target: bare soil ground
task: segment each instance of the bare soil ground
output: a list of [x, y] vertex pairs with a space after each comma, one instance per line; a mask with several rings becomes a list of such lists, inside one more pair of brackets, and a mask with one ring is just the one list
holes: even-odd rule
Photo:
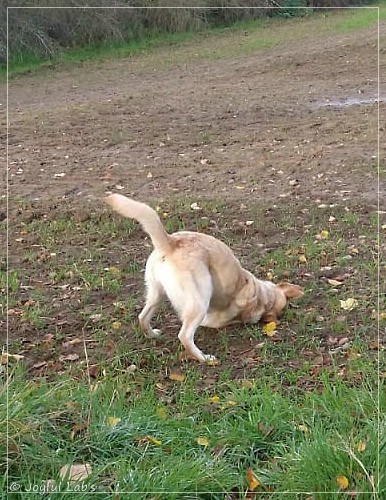
[[[113, 293], [93, 292], [87, 307], [75, 295], [66, 301], [63, 290], [48, 287], [51, 279], [43, 264], [53, 252], [61, 256], [59, 266], [64, 267], [98, 238], [98, 234], [76, 234], [80, 225], [103, 219], [106, 210], [100, 200], [108, 191], [118, 191], [174, 214], [183, 202], [188, 209], [180, 215], [185, 227], [194, 229], [201, 213], [209, 218], [207, 230], [220, 237], [233, 239], [235, 252], [252, 271], [260, 271], [257, 256], [295, 240], [305, 229], [302, 214], [320, 205], [332, 205], [356, 212], [363, 227], [370, 224], [369, 215], [377, 210], [377, 154], [378, 120], [376, 99], [378, 94], [377, 29], [335, 32], [328, 27], [336, 12], [322, 17], [289, 20], [258, 32], [248, 30], [201, 37], [197, 41], [166, 47], [126, 59], [109, 60], [57, 67], [11, 78], [9, 84], [9, 122], [10, 268], [20, 269], [22, 286], [19, 299], [24, 305], [29, 297], [29, 290], [38, 288], [53, 300], [56, 296], [61, 305], [49, 314], [43, 327], [32, 326], [19, 315], [15, 306], [9, 322], [10, 342], [24, 341], [17, 349], [30, 357], [30, 367], [42, 360], [42, 352], [33, 350], [33, 346], [60, 333], [62, 339], [77, 337], [85, 327], [87, 312], [103, 311], [118, 299]], [[150, 249], [140, 230], [136, 228], [120, 246], [110, 243], [123, 237], [114, 231], [109, 242], [104, 236], [97, 246], [111, 249], [103, 253], [102, 266], [128, 266], [134, 254], [141, 270]], [[74, 235], [67, 231], [51, 246], [41, 244], [41, 234], [26, 229], [31, 222], [62, 220], [66, 213], [74, 225]], [[135, 296], [141, 304], [142, 279], [139, 273], [127, 277], [119, 301]], [[177, 324], [170, 315], [168, 324], [172, 333], [161, 349], [175, 351]], [[286, 211], [297, 216], [291, 232], [283, 236], [280, 219]], [[251, 338], [247, 335], [242, 342], [236, 338], [229, 351], [239, 354], [251, 348]], [[105, 338], [99, 345], [106, 359], [117, 347]], [[199, 335], [199, 345], [210, 352], [212, 342], [216, 350], [221, 353], [221, 346]], [[290, 277], [307, 286], [307, 276], [289, 271]], [[259, 36], [274, 40], [265, 47], [258, 47]], [[60, 369], [59, 355], [63, 356], [59, 341], [56, 362], [50, 368]], [[201, 212], [189, 209], [193, 202], [208, 208]], [[246, 217], [251, 217], [253, 206], [255, 225], [245, 226]], [[381, 56], [385, 54], [385, 42], [381, 38]], [[384, 201], [385, 191], [381, 184], [380, 199]], [[126, 333], [130, 339], [131, 326], [126, 324]], [[381, 101], [380, 112], [384, 116], [385, 104]], [[235, 355], [228, 358], [230, 364], [239, 358]], [[321, 300], [317, 293], [309, 302]], [[381, 134], [385, 128], [381, 118]], [[4, 95], [0, 101], [5, 109]]]

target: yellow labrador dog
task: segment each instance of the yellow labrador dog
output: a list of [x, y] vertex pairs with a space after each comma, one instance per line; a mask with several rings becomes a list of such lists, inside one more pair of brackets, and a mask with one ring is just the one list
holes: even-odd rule
[[303, 296], [303, 291], [301, 287], [287, 283], [275, 284], [255, 278], [249, 271], [245, 270], [229, 248], [223, 243], [210, 235], [187, 231], [182, 231], [171, 234], [167, 234], [157, 213], [149, 206], [118, 194], [113, 194], [104, 199], [120, 215], [137, 220], [151, 239], [154, 249], [147, 261], [145, 275], [147, 291], [146, 304], [139, 316], [140, 327], [150, 337], [158, 337], [162, 332], [151, 327], [150, 322], [162, 300], [167, 296], [177, 313], [182, 323], [178, 336], [186, 351], [187, 356], [195, 358], [202, 363], [215, 360], [214, 356], [203, 353], [194, 343], [195, 332], [199, 325], [211, 328], [220, 328], [230, 324], [243, 323], [255, 323], [262, 319], [266, 321], [275, 321], [282, 312], [288, 299]]

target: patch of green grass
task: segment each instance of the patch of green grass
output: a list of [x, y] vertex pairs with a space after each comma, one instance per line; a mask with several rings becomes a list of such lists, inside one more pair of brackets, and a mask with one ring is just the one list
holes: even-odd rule
[[[365, 379], [360, 387], [349, 387], [335, 378], [333, 384], [324, 379], [323, 390], [296, 394], [280, 389], [280, 381], [276, 376], [257, 378], [249, 385], [229, 381], [228, 377], [215, 388], [217, 399], [213, 399], [213, 391], [198, 391], [196, 386], [202, 375], [199, 367], [187, 370], [184, 382], [176, 382], [140, 371], [110, 370], [90, 386], [86, 382], [67, 379], [50, 383], [43, 381], [27, 381], [21, 369], [11, 369], [10, 376], [1, 388], [0, 423], [5, 428], [6, 387], [9, 395], [9, 417], [8, 482], [20, 484], [20, 491], [25, 493], [33, 484], [43, 488], [46, 480], [53, 479], [65, 498], [72, 498], [67, 483], [60, 480], [59, 473], [62, 466], [75, 463], [90, 464], [93, 473], [77, 485], [79, 492], [76, 498], [88, 498], [91, 490], [108, 495], [118, 491], [130, 499], [141, 493], [142, 498], [201, 498], [199, 491], [213, 492], [204, 498], [223, 498], [225, 492], [238, 491], [241, 496], [247, 491], [246, 471], [251, 467], [261, 484], [257, 491], [288, 492], [290, 498], [298, 498], [296, 491], [331, 492], [330, 499], [338, 496], [337, 476], [344, 475], [349, 480], [349, 491], [371, 492], [374, 498], [382, 498], [381, 491], [385, 491], [385, 478], [378, 475], [378, 465], [383, 475], [386, 466], [384, 454], [377, 455], [377, 416], [385, 410], [384, 390], [378, 407], [376, 390], [371, 379]], [[6, 452], [6, 436], [2, 432], [0, 445], [3, 456]], [[6, 489], [4, 464], [2, 467], [2, 491]], [[385, 441], [384, 426], [381, 426], [381, 442]], [[314, 499], [325, 498], [316, 493]]]
[[342, 31], [348, 31], [364, 29], [376, 24], [378, 20], [378, 11], [376, 7], [379, 7], [379, 21], [386, 19], [386, 5], [385, 1], [380, 1], [382, 2], [378, 2], [372, 6], [366, 6], [348, 11], [344, 19], [341, 20], [337, 23], [336, 28]]

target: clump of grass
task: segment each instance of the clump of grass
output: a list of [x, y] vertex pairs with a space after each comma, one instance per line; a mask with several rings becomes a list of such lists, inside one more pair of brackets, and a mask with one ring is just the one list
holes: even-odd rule
[[[158, 380], [158, 374], [109, 370], [93, 384], [67, 379], [50, 383], [44, 380], [28, 381], [21, 368], [10, 368], [8, 381], [4, 379], [1, 390], [0, 423], [4, 429], [8, 418], [8, 449], [5, 432], [1, 435], [0, 446], [3, 456], [8, 452], [8, 466], [1, 466], [3, 492], [10, 484], [19, 483], [21, 492], [25, 492], [33, 485], [43, 486], [48, 479], [56, 480], [62, 492], [70, 497], [69, 486], [59, 480], [59, 470], [64, 464], [89, 463], [93, 473], [83, 482], [78, 497], [87, 499], [91, 491], [128, 494], [142, 494], [146, 498], [167, 494], [169, 498], [179, 498], [183, 495], [199, 495], [198, 491], [212, 492], [210, 498], [222, 498], [225, 492], [238, 491], [241, 496], [247, 491], [246, 471], [250, 466], [261, 483], [258, 491], [285, 492], [308, 491], [331, 492], [330, 499], [338, 495], [337, 477], [345, 476], [349, 482], [349, 491], [361, 491], [376, 495], [385, 488], [384, 455], [378, 456], [378, 436], [383, 447], [385, 442], [384, 427], [378, 427], [378, 420], [385, 408], [384, 391], [379, 402], [373, 378], [365, 379], [359, 387], [351, 387], [336, 378], [332, 384], [325, 379], [322, 391], [296, 394], [284, 392], [274, 374], [247, 383], [226, 381], [209, 390], [198, 389], [197, 384], [202, 376], [200, 367], [187, 370], [185, 381]], [[169, 403], [163, 399], [168, 393]], [[314, 498], [324, 498], [316, 493]]]

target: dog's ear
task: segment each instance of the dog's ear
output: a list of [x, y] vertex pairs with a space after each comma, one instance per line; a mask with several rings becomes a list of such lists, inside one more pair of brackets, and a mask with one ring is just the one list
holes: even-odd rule
[[299, 285], [295, 285], [288, 283], [282, 282], [284, 283], [279, 283], [277, 286], [282, 289], [287, 299], [294, 298], [298, 298], [304, 295], [304, 291], [303, 290]]

